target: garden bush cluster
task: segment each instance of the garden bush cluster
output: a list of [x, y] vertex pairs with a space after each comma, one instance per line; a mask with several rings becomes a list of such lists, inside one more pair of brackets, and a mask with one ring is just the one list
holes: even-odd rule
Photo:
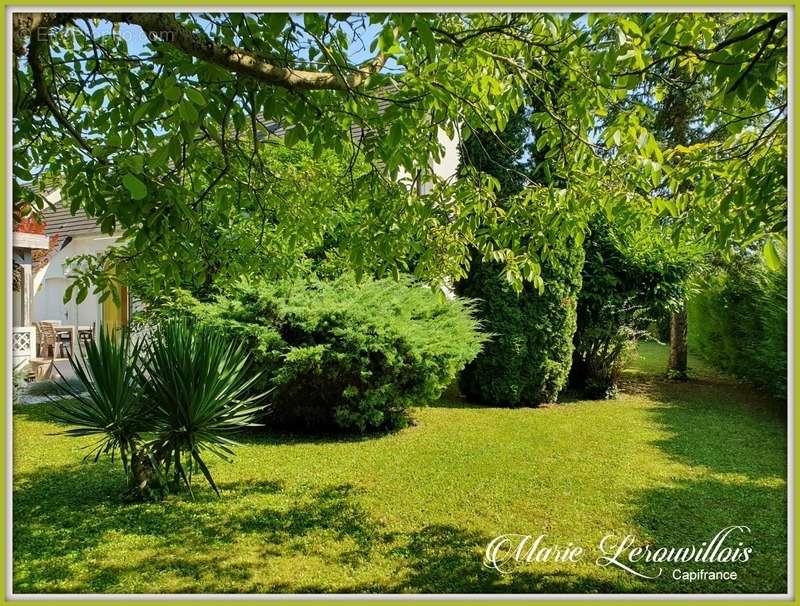
[[447, 300], [410, 280], [367, 280], [359, 284], [349, 275], [330, 282], [266, 282], [243, 284], [211, 303], [197, 303], [189, 308], [199, 321], [219, 327], [231, 340], [246, 341], [257, 364], [264, 373], [263, 386], [271, 389], [270, 426], [309, 430], [343, 430], [360, 432], [404, 427], [409, 421], [408, 407], [434, 402], [468, 362], [476, 356], [487, 337], [480, 331], [473, 304], [466, 299]]
[[777, 397], [785, 398], [787, 391], [787, 266], [785, 256], [781, 260], [781, 268], [778, 272], [767, 269], [758, 253], [742, 254], [707, 277], [698, 293], [689, 301], [689, 347], [717, 368], [732, 374], [738, 378], [769, 390]]
[[252, 425], [263, 410], [263, 395], [251, 390], [259, 376], [251, 371], [248, 354], [240, 344], [232, 343], [217, 331], [193, 325], [185, 320], [167, 319], [152, 327], [148, 334], [132, 339], [127, 331], [107, 332], [101, 328], [98, 339], [83, 344], [78, 354], [69, 357], [76, 381], [55, 381], [55, 386], [69, 397], [54, 401], [53, 418], [70, 426], [64, 433], [76, 437], [93, 436], [96, 440], [85, 457], [97, 460], [102, 454], [119, 455], [127, 480], [127, 497], [137, 499], [159, 498], [183, 484], [190, 490], [193, 473], [202, 474], [218, 495], [219, 491], [205, 462], [207, 452], [227, 460], [232, 455], [233, 435]]
[[585, 258], [581, 293], [578, 298], [577, 325], [574, 339], [575, 347], [570, 374], [570, 386], [580, 391], [583, 396], [592, 399], [612, 398], [616, 395], [621, 374], [634, 351], [638, 339], [645, 335], [645, 328], [654, 320], [669, 315], [669, 309], [679, 304], [684, 294], [684, 286], [689, 270], [687, 260], [669, 252], [656, 238], [639, 239], [636, 243], [623, 231], [613, 229], [605, 217], [596, 217], [590, 225], [590, 233], [584, 242]]

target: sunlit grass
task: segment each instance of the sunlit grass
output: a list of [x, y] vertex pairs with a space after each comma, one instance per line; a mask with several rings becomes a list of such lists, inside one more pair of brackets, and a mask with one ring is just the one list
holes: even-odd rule
[[[786, 425], [776, 403], [719, 377], [693, 359], [696, 381], [678, 385], [662, 379], [666, 356], [664, 347], [647, 343], [631, 369], [623, 395], [614, 402], [574, 402], [543, 409], [492, 409], [447, 402], [415, 410], [416, 426], [393, 434], [361, 439], [310, 438], [273, 434], [246, 437], [233, 464], [215, 462], [211, 471], [222, 487], [222, 499], [198, 482], [195, 501], [177, 495], [160, 504], [123, 504], [118, 500], [123, 477], [117, 463], [81, 464], [83, 442], [52, 434], [60, 428], [47, 419], [47, 405], [30, 405], [14, 410], [14, 588], [16, 592], [684, 592], [783, 592], [786, 588]], [[708, 570], [738, 570], [738, 582], [681, 583], [667, 575], [646, 582], [623, 572], [596, 566], [597, 544], [604, 533], [635, 534], [638, 540], [661, 547], [708, 541], [719, 529], [734, 524], [749, 525], [754, 555], [747, 564], [704, 566]], [[546, 534], [550, 544], [572, 542], [588, 549], [577, 564], [526, 564], [503, 576], [481, 565], [486, 542], [501, 533]]]

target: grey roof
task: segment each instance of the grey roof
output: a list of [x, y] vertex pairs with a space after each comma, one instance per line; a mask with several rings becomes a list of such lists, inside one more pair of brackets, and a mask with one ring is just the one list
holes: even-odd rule
[[95, 219], [88, 216], [82, 209], [78, 209], [76, 214], [72, 215], [69, 208], [62, 202], [56, 203], [56, 209], [45, 209], [42, 217], [45, 223], [45, 233], [50, 236], [56, 235], [67, 236], [81, 235], [88, 234], [100, 234], [100, 229]]

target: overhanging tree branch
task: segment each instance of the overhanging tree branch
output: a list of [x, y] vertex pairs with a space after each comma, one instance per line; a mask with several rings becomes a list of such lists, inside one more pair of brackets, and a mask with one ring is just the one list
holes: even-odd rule
[[31, 36], [28, 52], [28, 58], [31, 68], [36, 96], [34, 106], [41, 104], [45, 105], [51, 112], [54, 118], [76, 141], [87, 154], [98, 159], [92, 147], [62, 112], [59, 106], [52, 97], [44, 75], [44, 67], [42, 63], [42, 55], [47, 52], [48, 45], [46, 30], [43, 37]]
[[24, 54], [26, 46], [49, 28], [63, 26], [78, 18], [90, 19], [95, 18], [117, 23], [126, 23], [141, 27], [152, 42], [167, 44], [193, 57], [219, 66], [235, 73], [247, 76], [259, 81], [291, 90], [330, 90], [347, 91], [361, 86], [371, 76], [381, 71], [386, 59], [382, 53], [348, 73], [315, 72], [277, 66], [250, 51], [215, 41], [203, 33], [193, 31], [183, 25], [171, 13], [13, 13], [13, 51], [19, 56]]

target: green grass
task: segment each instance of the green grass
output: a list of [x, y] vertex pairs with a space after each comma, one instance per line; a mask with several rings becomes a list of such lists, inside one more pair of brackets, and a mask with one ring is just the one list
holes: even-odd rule
[[[777, 403], [719, 377], [693, 360], [695, 380], [682, 385], [662, 380], [666, 348], [648, 343], [627, 376], [624, 394], [614, 402], [575, 402], [539, 409], [492, 409], [451, 402], [415, 410], [416, 426], [393, 434], [365, 439], [302, 438], [285, 435], [246, 436], [233, 464], [214, 462], [212, 472], [222, 488], [222, 499], [199, 483], [195, 501], [176, 495], [159, 504], [122, 504], [118, 497], [123, 479], [117, 462], [81, 463], [83, 441], [52, 434], [60, 429], [47, 418], [47, 405], [29, 405], [14, 410], [14, 591], [24, 592], [786, 592], [786, 423]], [[747, 564], [691, 566], [686, 569], [737, 570], [738, 581], [686, 583], [672, 580], [667, 569], [658, 580], [644, 581], [624, 572], [596, 566], [597, 544], [604, 533], [635, 534], [639, 543], [677, 547], [709, 540], [721, 528], [735, 524], [750, 525], [753, 555]], [[529, 563], [504, 576], [481, 566], [486, 542], [501, 533], [546, 534], [548, 542], [583, 545], [588, 551], [579, 563]]]

